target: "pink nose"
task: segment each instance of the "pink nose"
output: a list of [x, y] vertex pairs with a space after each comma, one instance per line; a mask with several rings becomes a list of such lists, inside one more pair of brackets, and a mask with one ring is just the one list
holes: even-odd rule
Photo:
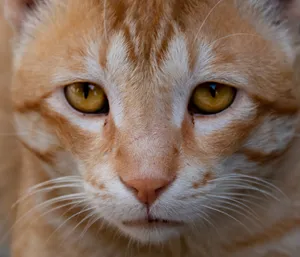
[[135, 193], [138, 200], [143, 203], [149, 205], [153, 204], [158, 197], [159, 197], [160, 193], [170, 185], [172, 181], [165, 180], [161, 179], [137, 179], [133, 180], [123, 181], [124, 184], [128, 187], [134, 190]]

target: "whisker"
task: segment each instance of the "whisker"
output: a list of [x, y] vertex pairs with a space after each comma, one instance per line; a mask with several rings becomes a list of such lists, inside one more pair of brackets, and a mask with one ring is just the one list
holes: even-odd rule
[[[56, 233], [72, 219], [75, 218], [75, 217], [80, 215], [93, 209], [95, 208], [92, 207], [85, 207], [84, 209], [72, 215], [68, 218], [60, 225], [54, 230], [48, 238], [45, 243], [47, 244], [50, 240], [55, 234]], [[73, 230], [72, 231], [73, 233]], [[68, 235], [69, 237], [69, 234]]]
[[[232, 193], [225, 193], [221, 195], [228, 196], [230, 196], [232, 198], [238, 200], [236, 201], [241, 201], [249, 204], [250, 205], [254, 206], [261, 209], [262, 210], [266, 210], [268, 209], [264, 206], [260, 204], [258, 204], [256, 200], [260, 201], [264, 199], [265, 198], [263, 198], [256, 196], [246, 194]], [[255, 199], [252, 201], [246, 198]], [[242, 195], [243, 197], [240, 196]]]
[[264, 186], [274, 190], [278, 192], [285, 197], [287, 197], [281, 189], [276, 186], [272, 183], [269, 182], [264, 179], [258, 177], [241, 174], [231, 174], [231, 175], [219, 178], [212, 180], [213, 181], [217, 181], [220, 179], [222, 182], [222, 179], [227, 179], [232, 180], [232, 178], [236, 178], [241, 180], [248, 181], [252, 183], [256, 183], [256, 184]]
[[[215, 179], [210, 181], [210, 183], [216, 182], [220, 182], [221, 180], [221, 185], [218, 187], [222, 187], [225, 188], [229, 186], [233, 189], [246, 189], [262, 193], [263, 195], [268, 196], [273, 199], [277, 201], [281, 200], [273, 194], [276, 192], [281, 194], [284, 198], [288, 199], [288, 198], [278, 187], [271, 183], [259, 178], [245, 175], [241, 175], [235, 174], [237, 175], [231, 175]], [[227, 185], [229, 181], [231, 184]]]
[[[26, 194], [20, 198], [13, 204], [11, 208], [15, 208], [21, 201], [23, 201], [30, 196], [31, 196], [36, 193], [38, 189], [44, 186], [46, 186], [52, 183], [52, 184], [57, 183], [55, 184], [61, 183], [65, 183], [65, 185], [68, 183], [72, 183], [77, 186], [77, 185], [82, 184], [82, 180], [78, 179], [80, 178], [79, 176], [77, 181], [73, 178], [71, 180], [71, 177], [76, 177], [75, 176], [65, 177], [67, 178], [62, 177], [51, 180], [46, 181], [33, 186], [28, 189]], [[74, 184], [77, 183], [79, 184]]]
[[105, 39], [108, 43], [108, 39], [107, 24], [107, 0], [104, 0], [104, 4], [103, 2], [104, 8], [103, 6], [104, 12], [104, 19], [103, 23], [104, 22], [103, 26], [104, 28], [104, 33]]
[[[201, 210], [197, 210], [200, 212], [201, 216], [201, 220], [202, 219], [216, 231], [216, 233], [219, 237], [220, 239], [221, 237], [221, 236], [218, 230], [216, 225], [213, 222], [209, 215], [203, 210], [200, 211]], [[194, 227], [196, 228], [197, 226], [195, 225]]]
[[[97, 214], [92, 211], [96, 210], [92, 207], [91, 207], [85, 212], [92, 212], [86, 216], [71, 230], [66, 237], [66, 239], [71, 236], [72, 233], [75, 232], [78, 227], [86, 221], [88, 221], [87, 225], [84, 228], [84, 229], [76, 240], [74, 241], [78, 240], [86, 234], [82, 232], [84, 231], [87, 232], [87, 231], [91, 226], [94, 222], [92, 221], [95, 219], [91, 219], [92, 217], [96, 215]], [[98, 216], [96, 220], [98, 220], [99, 217]]]
[[[40, 214], [40, 217], [43, 217], [50, 213], [63, 208], [66, 207], [70, 206], [71, 204], [71, 207], [61, 215], [64, 216], [65, 214], [78, 206], [83, 203], [87, 201], [85, 200], [81, 200], [79, 201], [74, 201], [61, 205], [58, 206], [47, 211]], [[33, 225], [31, 224], [35, 221], [32, 221], [28, 224], [31, 225]]]
[[199, 35], [202, 30], [202, 29], [206, 23], [206, 22], [210, 16], [214, 11], [224, 0], [219, 0], [211, 9], [208, 13], [207, 15], [200, 26], [194, 38], [193, 45], [194, 45]]
[[239, 36], [249, 36], [260, 37], [260, 36], [256, 34], [246, 33], [233, 33], [235, 34], [231, 34], [218, 38], [217, 39], [210, 43], [210, 47], [211, 46], [217, 43], [217, 42], [222, 40], [225, 39], [232, 37]]
[[[224, 202], [219, 202], [219, 204], [212, 204], [212, 206], [217, 207], [221, 209], [230, 211], [239, 215], [245, 218], [249, 221], [256, 225], [257, 225], [257, 222], [253, 220], [253, 218], [258, 221], [259, 221], [259, 218], [257, 217], [252, 217], [252, 218], [246, 215], [243, 211], [245, 211], [242, 207], [236, 204], [232, 203], [229, 201], [222, 201]], [[234, 208], [230, 208], [229, 206], [235, 207]], [[228, 206], [225, 205], [230, 205]]]
[[225, 196], [221, 196], [210, 194], [208, 194], [208, 196], [213, 198], [222, 200], [221, 203], [223, 203], [223, 202], [231, 205], [244, 211], [248, 210], [247, 211], [247, 213], [250, 213], [253, 218], [254, 218], [258, 221], [260, 220], [258, 215], [254, 211], [254, 210], [245, 204], [240, 201], [233, 198], [232, 198]]
[[[99, 218], [101, 217], [97, 216], [95, 218], [90, 220], [82, 232], [79, 237], [79, 239], [82, 239], [90, 227], [94, 226], [92, 225], [94, 224], [101, 219]], [[94, 215], [97, 215], [97, 213], [94, 213]]]
[[62, 201], [84, 199], [85, 193], [75, 193], [73, 194], [63, 195], [58, 197], [52, 198], [39, 204], [35, 206], [30, 211], [30, 212], [40, 209], [38, 208], [43, 208], [48, 206], [52, 204], [58, 203]]
[[75, 208], [81, 204], [87, 201], [85, 200], [87, 199], [83, 199], [83, 200], [74, 201], [66, 203], [67, 204], [60, 205], [41, 214], [40, 216], [42, 217], [50, 213], [63, 208], [71, 205], [71, 206], [67, 211], [62, 214], [62, 216], [71, 210]]
[[29, 190], [35, 189], [39, 187], [41, 187], [47, 185], [51, 183], [58, 183], [72, 181], [78, 181], [80, 182], [82, 178], [79, 176], [75, 176], [75, 175], [73, 176], [68, 176], [60, 177], [53, 179], [45, 181], [41, 183], [35, 185], [30, 188]]
[[[239, 183], [240, 184], [231, 184], [230, 187], [236, 190], [245, 190], [254, 191], [258, 193], [260, 193], [265, 196], [277, 201], [280, 202], [280, 199], [269, 192], [260, 188], [258, 188], [254, 186], [252, 186], [246, 183], [247, 184], [243, 184]], [[222, 185], [223, 187], [226, 185]]]
[[226, 181], [240, 181], [249, 182], [249, 184], [254, 184], [258, 185], [263, 186], [269, 189], [275, 190], [279, 192], [283, 195], [285, 195], [280, 189], [273, 184], [269, 182], [259, 178], [250, 176], [242, 175], [229, 175], [231, 176], [227, 176], [214, 179], [209, 182]]
[[35, 191], [31, 191], [30, 194], [25, 195], [21, 198], [15, 203], [13, 204], [12, 208], [15, 208], [18, 204], [31, 196], [35, 194], [42, 193], [46, 193], [57, 189], [70, 188], [82, 188], [82, 185], [74, 184], [70, 184], [68, 185], [58, 185], [45, 188], [40, 189]]
[[40, 208], [42, 208], [52, 205], [50, 204], [55, 204], [63, 201], [72, 200], [78, 200], [85, 199], [85, 193], [75, 193], [77, 194], [72, 194], [60, 196], [61, 197], [51, 198], [51, 199], [36, 205], [28, 211], [23, 214], [22, 216], [17, 219], [8, 231], [8, 232], [4, 234], [4, 236], [0, 239], [0, 243], [4, 240], [5, 240], [15, 227], [17, 225], [35, 211], [36, 211]]
[[[233, 196], [238, 197], [239, 200], [247, 198], [249, 198], [260, 201], [265, 200], [265, 198], [257, 196], [258, 195], [253, 195], [245, 193], [235, 192], [225, 192], [223, 193], [222, 194], [222, 195], [227, 196]], [[235, 186], [233, 185], [232, 185], [233, 187]]]
[[243, 227], [250, 233], [251, 233], [251, 232], [248, 227], [239, 220], [233, 216], [229, 214], [228, 213], [213, 207], [205, 205], [201, 205], [204, 207], [210, 210], [217, 212], [226, 216], [230, 218], [235, 221]]

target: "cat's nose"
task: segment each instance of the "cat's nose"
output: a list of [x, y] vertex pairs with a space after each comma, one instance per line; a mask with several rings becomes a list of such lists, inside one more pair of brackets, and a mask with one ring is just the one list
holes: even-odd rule
[[133, 179], [135, 180], [130, 180], [126, 181], [122, 180], [125, 185], [134, 191], [138, 200], [143, 203], [147, 205], [152, 205], [162, 192], [165, 189], [171, 184], [173, 180], [155, 179]]

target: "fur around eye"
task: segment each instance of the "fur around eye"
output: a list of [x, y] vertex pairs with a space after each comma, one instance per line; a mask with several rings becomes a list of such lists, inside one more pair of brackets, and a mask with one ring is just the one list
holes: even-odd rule
[[195, 114], [201, 114], [206, 115], [215, 114], [220, 112], [228, 108], [233, 102], [235, 98], [237, 90], [233, 87], [213, 82], [208, 82], [203, 84], [198, 85], [192, 94], [189, 105], [189, 109], [190, 113]]
[[75, 83], [65, 87], [64, 93], [67, 100], [70, 105], [75, 109], [80, 112], [90, 114], [102, 113], [104, 114], [108, 113], [109, 107], [107, 98], [105, 93], [103, 89], [99, 86], [88, 83]]

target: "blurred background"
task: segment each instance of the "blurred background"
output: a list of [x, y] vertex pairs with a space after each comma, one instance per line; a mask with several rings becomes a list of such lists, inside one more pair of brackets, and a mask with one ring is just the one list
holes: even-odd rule
[[20, 159], [18, 155], [18, 144], [15, 138], [15, 135], [12, 124], [11, 110], [10, 93], [11, 69], [11, 60], [10, 41], [12, 36], [12, 32], [4, 19], [3, 12], [3, 0], [0, 0], [0, 257], [8, 257], [8, 239], [3, 241], [5, 235], [11, 226], [11, 222], [13, 218], [13, 211], [11, 208], [12, 203], [16, 201], [16, 184], [18, 180], [18, 168], [20, 163]]

